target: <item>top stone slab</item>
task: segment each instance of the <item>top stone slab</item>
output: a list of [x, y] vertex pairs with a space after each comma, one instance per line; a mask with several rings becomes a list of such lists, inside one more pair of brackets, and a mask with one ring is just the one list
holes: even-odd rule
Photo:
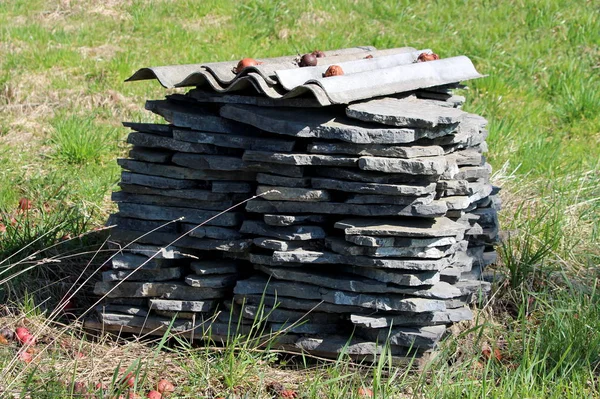
[[451, 125], [459, 123], [466, 112], [459, 109], [440, 106], [427, 101], [421, 100], [414, 97], [408, 97], [403, 99], [391, 98], [385, 98], [349, 105], [346, 110], [347, 116], [366, 122], [373, 122], [400, 127], [421, 128], [431, 128], [441, 125]]
[[408, 218], [399, 218], [393, 221], [385, 221], [377, 219], [347, 219], [337, 222], [334, 227], [340, 229], [344, 229], [345, 234], [349, 235], [364, 234], [368, 235], [385, 236], [422, 237], [435, 237], [456, 236], [464, 233], [466, 227], [445, 217], [439, 217], [430, 219]]

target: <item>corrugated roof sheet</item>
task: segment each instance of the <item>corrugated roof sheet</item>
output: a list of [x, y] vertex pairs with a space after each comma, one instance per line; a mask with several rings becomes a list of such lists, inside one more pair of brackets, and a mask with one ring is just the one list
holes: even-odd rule
[[[238, 61], [143, 68], [134, 73], [127, 81], [157, 79], [165, 88], [195, 86], [221, 93], [232, 93], [252, 90], [273, 99], [288, 99], [301, 96], [310, 96], [315, 98], [320, 105], [345, 104], [360, 100], [442, 85], [457, 83], [461, 81], [482, 77], [467, 56], [461, 56], [425, 62], [417, 62], [418, 55], [432, 50], [419, 50], [409, 47], [381, 50], [369, 46], [327, 51], [326, 57], [318, 59], [318, 66], [300, 68], [297, 64], [298, 55], [258, 60], [263, 64], [247, 68], [236, 74], [234, 70]], [[339, 65], [345, 73], [341, 76], [323, 77], [324, 73], [330, 65]]]

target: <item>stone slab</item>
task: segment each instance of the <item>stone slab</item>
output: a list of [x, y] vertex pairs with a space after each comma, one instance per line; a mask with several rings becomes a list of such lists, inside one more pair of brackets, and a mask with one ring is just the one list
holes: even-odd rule
[[255, 212], [263, 214], [268, 213], [280, 213], [284, 214], [297, 213], [329, 214], [334, 215], [373, 216], [410, 216], [428, 218], [443, 216], [447, 211], [447, 207], [445, 203], [439, 201], [435, 201], [429, 204], [407, 205], [392, 205], [380, 204], [376, 205], [366, 204], [352, 204], [328, 202], [307, 202], [285, 201], [268, 201], [256, 199], [247, 203], [246, 210], [250, 212]]
[[241, 202], [231, 200], [213, 201], [209, 201], [190, 199], [175, 198], [166, 196], [158, 195], [137, 194], [120, 191], [118, 192], [113, 192], [111, 196], [112, 201], [118, 203], [127, 203], [162, 206], [188, 208], [192, 209], [205, 210], [222, 211], [235, 205]]
[[329, 167], [330, 168], [320, 168], [313, 171], [316, 176], [339, 180], [375, 184], [408, 184], [428, 187], [430, 183], [439, 181], [440, 176], [414, 175], [394, 173], [386, 173], [367, 171], [358, 169]]
[[232, 156], [207, 155], [199, 154], [190, 154], [177, 152], [172, 156], [172, 163], [189, 168], [195, 169], [217, 171], [242, 171], [247, 170], [247, 166], [240, 157]]
[[435, 195], [433, 193], [423, 196], [408, 196], [386, 195], [356, 194], [349, 194], [344, 203], [353, 204], [377, 204], [400, 205], [419, 205], [423, 204], [425, 205], [430, 204], [434, 201]]
[[410, 367], [416, 366], [421, 367], [424, 362], [420, 359], [414, 357], [421, 355], [416, 347], [409, 353], [406, 347], [392, 346], [386, 344], [385, 341], [379, 343], [355, 337], [350, 340], [348, 336], [338, 335], [333, 336], [331, 335], [323, 338], [317, 337], [300, 337], [293, 346], [305, 352], [310, 353], [316, 356], [321, 356], [335, 359], [339, 358], [339, 354], [343, 354], [352, 358], [360, 362], [368, 361], [375, 362], [383, 356], [391, 355], [391, 361], [395, 366]]
[[325, 215], [280, 215], [265, 214], [263, 217], [265, 223], [270, 226], [289, 226], [301, 224], [312, 223], [325, 223], [326, 219]]
[[358, 167], [362, 170], [383, 172], [384, 173], [394, 173], [416, 175], [425, 175], [438, 176], [443, 174], [447, 166], [447, 161], [445, 157], [434, 157], [407, 159], [372, 157], [363, 156], [358, 161]]
[[275, 307], [279, 309], [286, 309], [298, 311], [315, 311], [327, 313], [333, 313], [337, 315], [345, 313], [361, 312], [365, 310], [357, 306], [338, 305], [318, 300], [311, 300], [298, 298], [288, 297], [280, 295], [275, 296], [266, 294], [242, 294], [233, 296], [236, 304], [262, 304], [268, 307]]
[[346, 256], [330, 252], [298, 250], [285, 252], [275, 251], [271, 258], [276, 262], [288, 262], [306, 264], [342, 264], [372, 268], [394, 269], [420, 271], [437, 271], [442, 270], [449, 266], [450, 261], [449, 258], [435, 259], [413, 259], [391, 258], [373, 258], [365, 256]]
[[179, 279], [182, 275], [182, 268], [178, 267], [173, 267], [171, 268], [162, 268], [154, 270], [144, 270], [142, 269], [134, 271], [128, 270], [129, 271], [115, 270], [106, 271], [102, 273], [102, 281], [118, 281], [122, 280], [133, 281], [140, 281], [149, 282], [166, 281]]
[[420, 100], [414, 97], [407, 97], [401, 99], [387, 97], [349, 105], [346, 109], [346, 113], [349, 117], [368, 122], [374, 122], [388, 125], [405, 127], [431, 128], [441, 125], [451, 125], [458, 124], [466, 113], [459, 109], [440, 106], [427, 101]]
[[127, 138], [127, 143], [137, 146], [175, 151], [204, 154], [216, 154], [223, 153], [224, 150], [212, 145], [206, 144], [200, 144], [177, 140], [173, 138], [138, 132], [131, 132]]
[[218, 171], [191, 169], [178, 166], [166, 165], [143, 162], [127, 159], [118, 159], [117, 162], [123, 168], [135, 173], [184, 180], [226, 180], [255, 181], [255, 172], [240, 172]]
[[172, 126], [168, 124], [141, 123], [135, 122], [122, 122], [122, 125], [125, 127], [131, 128], [132, 130], [140, 132], [145, 132], [157, 135], [168, 137], [172, 137]]
[[112, 313], [116, 313], [130, 315], [146, 317], [149, 313], [149, 308], [128, 305], [106, 304], [95, 306], [94, 310], [97, 312]]
[[156, 149], [136, 146], [129, 151], [129, 157], [140, 161], [156, 163], [167, 163], [170, 161], [173, 154], [171, 151], [164, 151]]
[[[173, 198], [187, 199], [191, 200], [217, 202], [218, 201], [240, 201], [246, 198], [245, 196], [235, 195], [230, 195], [223, 193], [215, 193], [207, 189], [194, 188], [170, 189], [161, 189], [131, 184], [125, 184], [121, 183], [120, 186], [122, 191], [133, 194], [154, 195], [158, 195]], [[190, 181], [183, 180], [183, 182], [188, 182]]]
[[227, 292], [221, 289], [201, 288], [196, 288], [180, 282], [162, 282], [158, 283], [142, 282], [122, 282], [118, 283], [110, 282], [97, 282], [94, 288], [94, 294], [111, 298], [117, 298], [121, 297], [132, 298], [151, 298], [193, 300], [213, 299], [222, 298]]
[[311, 178], [312, 187], [320, 189], [326, 189], [357, 193], [368, 194], [398, 196], [418, 196], [427, 195], [435, 192], [436, 183], [408, 184], [389, 184], [375, 183], [355, 182], [324, 178]]
[[251, 220], [245, 220], [240, 229], [241, 233], [257, 235], [258, 236], [271, 237], [283, 240], [289, 240], [294, 241], [298, 240], [302, 241], [307, 240], [321, 239], [326, 237], [326, 234], [322, 227], [316, 226], [299, 225], [279, 227], [270, 226], [263, 222]]
[[196, 181], [169, 178], [122, 171], [121, 176], [121, 183], [127, 185], [131, 185], [144, 186], [159, 189], [163, 189], [176, 190], [196, 187], [199, 185]]
[[150, 259], [148, 257], [129, 253], [120, 253], [122, 254], [117, 254], [111, 259], [112, 269], [129, 270], [136, 269], [141, 266], [140, 270], [153, 270], [172, 267], [181, 264], [185, 264], [185, 261], [177, 261], [170, 259], [160, 259], [156, 258]]
[[141, 255], [147, 257], [152, 257], [156, 260], [168, 259], [171, 260], [188, 260], [196, 258], [194, 251], [190, 251], [170, 245], [171, 246], [162, 246], [148, 245], [137, 243], [131, 243], [127, 244], [114, 244], [109, 247], [119, 254], [130, 254]]
[[374, 247], [358, 246], [350, 244], [342, 238], [336, 237], [327, 237], [325, 241], [325, 247], [339, 254], [350, 256], [388, 257], [409, 258], [439, 259], [452, 254], [458, 249], [454, 246], [428, 247]]
[[319, 323], [326, 324], [339, 322], [342, 318], [338, 315], [313, 311], [311, 312], [297, 311], [280, 308], [274, 308], [262, 306], [250, 305], [244, 305], [241, 310], [242, 316], [247, 319], [258, 321], [264, 320], [264, 321], [284, 323], [287, 322], [292, 323], [306, 321], [313, 323]]
[[344, 329], [338, 324], [312, 323], [308, 322], [292, 323], [274, 323], [270, 323], [270, 331], [275, 332], [299, 334], [324, 335], [338, 333]]
[[377, 156], [395, 158], [403, 158], [408, 159], [422, 157], [433, 157], [445, 155], [442, 147], [438, 146], [398, 146], [375, 144], [365, 145], [349, 143], [335, 143], [317, 142], [308, 144], [307, 150], [312, 153], [329, 154], [344, 154], [366, 156]]
[[201, 301], [187, 300], [178, 300], [156, 299], [149, 299], [149, 305], [150, 309], [175, 312], [209, 312], [213, 310], [218, 303], [218, 300], [205, 300]]
[[237, 228], [229, 228], [213, 226], [200, 226], [192, 224], [180, 223], [181, 228], [180, 232], [187, 232], [190, 237], [199, 238], [206, 238], [218, 240], [225, 240], [229, 241], [234, 240], [239, 240], [243, 238], [243, 237], [239, 232]]
[[331, 166], [352, 167], [356, 166], [358, 162], [358, 158], [339, 155], [304, 154], [298, 153], [281, 153], [262, 151], [257, 151], [245, 150], [243, 157], [243, 161], [250, 161], [271, 163], [296, 166]]
[[358, 334], [368, 339], [378, 342], [388, 342], [393, 345], [411, 348], [427, 349], [431, 349], [435, 347], [441, 339], [446, 331], [445, 325], [435, 325], [437, 326], [413, 327], [396, 327], [389, 330], [375, 329], [360, 329]]
[[358, 327], [374, 329], [383, 328], [388, 329], [395, 326], [421, 326], [456, 323], [462, 321], [473, 319], [473, 312], [467, 307], [459, 307], [461, 308], [449, 309], [442, 311], [427, 313], [404, 313], [404, 314], [373, 316], [354, 314], [350, 316], [350, 321]]
[[189, 223], [205, 224], [209, 226], [219, 226], [224, 227], [237, 226], [242, 220], [242, 214], [237, 212], [230, 212], [217, 216], [220, 212], [207, 210], [199, 210], [187, 208], [147, 205], [128, 203], [119, 203], [119, 211], [121, 216], [140, 219], [169, 221], [180, 220]]
[[257, 173], [256, 180], [259, 184], [267, 185], [272, 186], [280, 186], [298, 188], [306, 188], [310, 187], [311, 181], [310, 177], [299, 177], [301, 178], [286, 177], [269, 174], [261, 173]]
[[245, 95], [230, 93], [220, 93], [197, 88], [189, 91], [186, 95], [203, 103], [234, 104], [239, 104], [254, 105], [262, 107], [302, 107], [300, 108], [315, 107], [319, 108], [323, 106], [319, 102], [312, 98], [299, 97], [284, 99], [274, 99], [269, 97], [257, 95]]
[[205, 276], [206, 275], [218, 275], [229, 274], [231, 273], [236, 274], [240, 271], [239, 267], [239, 263], [234, 261], [221, 259], [217, 260], [208, 260], [192, 261], [190, 265], [191, 270], [197, 275]]
[[387, 283], [391, 283], [402, 286], [415, 287], [435, 285], [440, 282], [440, 272], [436, 271], [414, 272], [398, 271], [391, 269], [384, 269], [364, 267], [354, 267], [348, 270], [348, 271], [354, 274], [375, 280]]
[[234, 286], [239, 276], [232, 274], [226, 274], [220, 275], [214, 274], [216, 275], [190, 275], [186, 276], [185, 281], [189, 286], [200, 288], [226, 288]]
[[311, 247], [315, 245], [313, 242], [301, 241], [289, 241], [279, 240], [267, 238], [256, 238], [252, 240], [254, 245], [262, 248], [269, 249], [277, 251], [289, 251], [301, 249], [311, 249]]
[[424, 248], [452, 245], [456, 243], [457, 239], [453, 237], [414, 238], [406, 237], [392, 237], [376, 236], [354, 235], [346, 235], [345, 240], [356, 245], [370, 247], [426, 247]]
[[295, 144], [295, 140], [266, 138], [249, 135], [221, 134], [217, 133], [177, 129], [173, 129], [173, 138], [180, 141], [231, 148], [252, 150], [273, 151], [292, 151]]
[[445, 156], [450, 161], [455, 163], [459, 166], [480, 166], [485, 162], [485, 158], [479, 151], [471, 149], [466, 149], [468, 150], [457, 151]]
[[430, 219], [404, 218], [398, 218], [392, 221], [386, 221], [375, 219], [345, 219], [335, 223], [334, 227], [338, 229], [343, 229], [346, 235], [358, 234], [363, 235], [414, 237], [418, 238], [425, 237], [453, 237], [461, 235], [466, 230], [464, 226], [449, 219], [444, 217], [439, 217]]
[[316, 202], [331, 201], [331, 196], [327, 191], [315, 189], [295, 188], [276, 186], [262, 186], [258, 185], [256, 193], [266, 200], [281, 201], [299, 201]]

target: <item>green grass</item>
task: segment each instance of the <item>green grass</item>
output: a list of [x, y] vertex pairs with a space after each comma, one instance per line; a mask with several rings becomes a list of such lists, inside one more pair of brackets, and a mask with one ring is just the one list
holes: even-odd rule
[[[136, 69], [147, 66], [258, 58], [368, 44], [381, 48], [408, 46], [432, 49], [444, 57], [466, 54], [486, 77], [468, 83], [466, 110], [484, 115], [489, 121], [489, 161], [496, 171], [495, 182], [503, 187], [504, 210], [500, 221], [509, 238], [499, 249], [502, 259], [497, 269], [508, 277], [481, 315], [480, 321], [446, 342], [446, 350], [427, 372], [416, 375], [391, 366], [383, 356], [374, 368], [352, 366], [343, 355], [335, 363], [316, 363], [303, 358], [290, 363], [285, 356], [269, 357], [235, 341], [225, 353], [196, 349], [182, 342], [168, 351], [181, 398], [196, 393], [226, 395], [240, 385], [254, 397], [266, 397], [265, 383], [279, 380], [311, 398], [358, 398], [358, 386], [371, 387], [378, 397], [495, 398], [564, 398], [599, 397], [598, 381], [599, 325], [597, 282], [600, 259], [600, 79], [600, 22], [595, 1], [525, 0], [511, 2], [471, 1], [376, 1], [313, 0], [306, 2], [254, 0], [234, 1], [76, 1], [0, 1], [0, 221], [8, 229], [0, 237], [0, 272], [10, 263], [16, 272], [36, 263], [22, 259], [35, 253], [36, 260], [97, 248], [103, 237], [77, 238], [80, 234], [103, 224], [113, 208], [108, 195], [120, 178], [115, 159], [125, 154], [127, 130], [120, 126], [121, 120], [152, 121], [156, 118], [143, 110], [144, 100], [162, 98], [166, 91], [154, 82], [123, 83]], [[49, 389], [46, 397], [72, 397], [72, 392], [59, 381], [83, 379], [91, 369], [66, 363], [64, 350], [53, 347], [43, 368], [13, 369], [18, 392]], [[67, 286], [57, 289], [65, 278], [91, 259], [34, 266], [33, 282], [53, 281], [50, 289], [30, 293], [44, 319], [52, 309], [45, 297], [60, 298]], [[100, 342], [95, 350], [117, 353], [127, 367], [135, 362], [153, 378], [159, 373], [148, 361], [156, 352], [143, 345], [134, 349]], [[482, 359], [483, 345], [501, 346], [501, 361]], [[28, 213], [18, 212], [18, 202], [24, 196], [34, 204]], [[5, 367], [15, 353], [11, 350], [0, 356], [0, 366]], [[113, 363], [103, 376], [107, 381], [120, 372]], [[0, 314], [1, 323], [11, 325], [17, 321]], [[68, 235], [74, 239], [44, 251]], [[143, 390], [152, 388], [148, 378], [141, 380]], [[6, 261], [8, 255], [24, 248], [20, 254]], [[16, 278], [12, 287], [22, 286]]]

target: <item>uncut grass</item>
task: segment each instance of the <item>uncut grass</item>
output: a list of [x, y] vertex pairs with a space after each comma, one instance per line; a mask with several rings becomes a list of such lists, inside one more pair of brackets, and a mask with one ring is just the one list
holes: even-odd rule
[[[387, 397], [597, 397], [597, 344], [577, 317], [583, 314], [586, 325], [597, 329], [598, 315], [591, 311], [597, 301], [594, 286], [599, 260], [600, 148], [599, 91], [600, 25], [592, 2], [526, 1], [508, 3], [472, 2], [347, 2], [343, 1], [273, 2], [256, 0], [236, 2], [170, 2], [116, 1], [101, 5], [91, 1], [13, 1], [0, 3], [0, 183], [0, 214], [5, 225], [13, 216], [28, 227], [0, 236], [1, 259], [38, 238], [40, 249], [68, 234], [74, 237], [104, 222], [113, 208], [107, 196], [120, 178], [115, 158], [124, 154], [127, 131], [118, 125], [123, 120], [154, 121], [158, 119], [142, 111], [144, 99], [161, 98], [166, 92], [153, 82], [122, 83], [137, 67], [269, 56], [368, 44], [383, 48], [409, 45], [419, 48], [431, 48], [443, 57], [466, 54], [487, 77], [469, 83], [465, 109], [489, 118], [489, 160], [496, 169], [495, 182], [503, 186], [504, 209], [500, 224], [510, 237], [500, 249], [501, 262], [496, 269], [507, 276], [508, 283], [495, 296], [493, 316], [447, 342], [449, 352], [440, 358], [437, 368], [419, 378], [392, 370], [376, 373], [352, 366], [345, 360], [289, 373], [281, 363], [254, 353], [232, 351], [252, 373], [239, 383], [259, 398], [271, 373], [312, 397], [355, 397], [359, 385], [370, 386]], [[215, 386], [223, 393], [230, 389], [223, 374], [226, 369], [210, 366], [230, 360], [210, 352], [198, 352], [181, 345], [168, 352], [182, 362], [172, 373], [190, 391], [210, 393]], [[85, 378], [85, 371], [61, 374], [57, 367], [31, 374], [31, 381], [20, 379], [22, 389], [39, 389], [47, 383], [62, 387], [58, 378]], [[69, 118], [82, 118], [93, 126], [92, 138], [75, 129], [63, 135], [67, 146], [54, 139]], [[493, 344], [501, 336], [507, 342], [501, 363], [481, 358], [481, 344]], [[134, 355], [110, 343], [114, 353], [131, 361], [147, 361], [150, 351]], [[31, 199], [35, 207], [27, 219], [17, 213], [18, 200], [23, 197]], [[192, 373], [183, 357], [191, 356], [204, 371]], [[458, 361], [452, 349], [461, 346], [466, 353]], [[44, 243], [39, 237], [56, 229]], [[592, 344], [583, 348], [581, 336]], [[562, 361], [556, 348], [567, 354]], [[180, 398], [188, 393], [179, 386]], [[63, 264], [66, 273], [74, 264]]]

